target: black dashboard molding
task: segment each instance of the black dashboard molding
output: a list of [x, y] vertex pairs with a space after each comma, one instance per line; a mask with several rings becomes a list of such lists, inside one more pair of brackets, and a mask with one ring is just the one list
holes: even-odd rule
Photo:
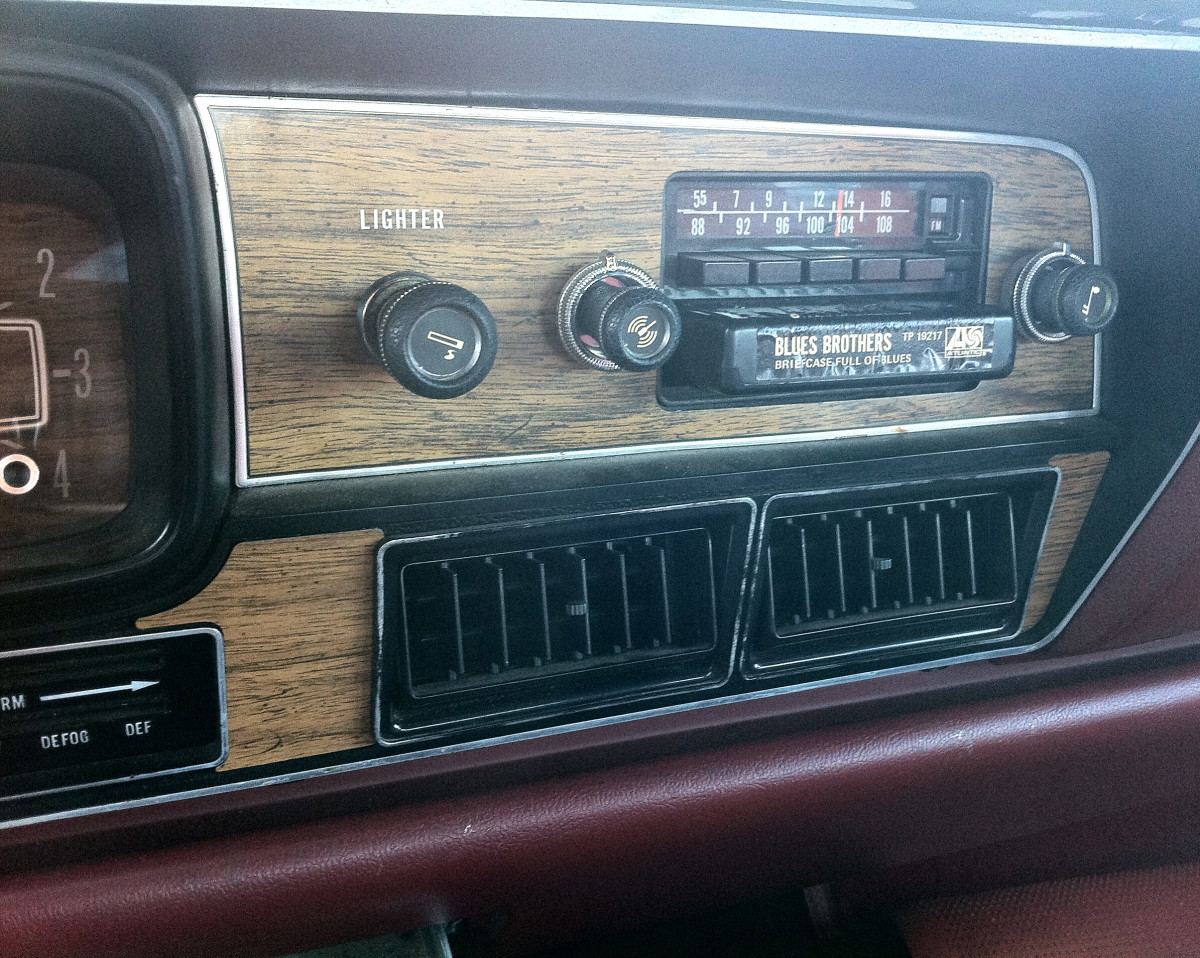
[[97, 531], [28, 549], [0, 587], [0, 612], [6, 623], [0, 644], [16, 648], [49, 628], [116, 622], [192, 576], [211, 544], [230, 489], [226, 352], [211, 192], [198, 126], [187, 99], [170, 78], [146, 66], [109, 53], [0, 37], [0, 160], [57, 167], [86, 175], [112, 197], [126, 242], [131, 294], [125, 322], [135, 394], [132, 406], [132, 481], [129, 506]]
[[[1103, 10], [1079, 12], [1068, 6], [1056, 11], [1052, 3], [1028, 13], [1000, 0], [972, 4], [968, 10], [948, 0], [923, 0], [919, 3], [861, 5], [865, 12], [848, 12], [846, 3], [835, 0], [814, 3], [800, 10], [783, 0], [769, 0], [759, 3], [712, 2], [654, 3], [641, 0], [509, 0], [501, 5], [471, 0], [356, 0], [351, 5], [341, 0], [169, 0], [172, 6], [235, 8], [258, 10], [334, 12], [350, 9], [358, 13], [457, 18], [472, 17], [538, 20], [617, 21], [633, 24], [693, 25], [737, 29], [771, 30], [992, 43], [1092, 48], [1200, 52], [1200, 19], [1160, 8], [1150, 11], [1135, 0], [1107, 0]], [[117, 5], [121, 0], [78, 0], [77, 6]], [[133, 0], [135, 6], [147, 4], [147, 0]], [[891, 8], [905, 13], [886, 13]]]

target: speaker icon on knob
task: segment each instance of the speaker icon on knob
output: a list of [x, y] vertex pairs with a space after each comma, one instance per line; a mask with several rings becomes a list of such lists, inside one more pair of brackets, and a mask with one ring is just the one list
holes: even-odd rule
[[678, 348], [682, 332], [682, 324], [677, 308], [646, 272], [632, 263], [605, 251], [602, 259], [579, 270], [569, 279], [560, 296], [558, 310], [558, 329], [564, 348], [577, 362], [595, 369], [641, 371], [656, 369], [668, 361]]

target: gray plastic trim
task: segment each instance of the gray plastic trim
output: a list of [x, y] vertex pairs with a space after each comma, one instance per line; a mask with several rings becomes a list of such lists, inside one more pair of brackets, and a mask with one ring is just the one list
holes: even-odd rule
[[[929, 39], [1115, 49], [1134, 49], [1200, 52], [1200, 36], [1162, 31], [1141, 31], [1120, 28], [955, 21], [919, 16], [918, 4], [909, 0], [827, 0], [813, 5], [845, 9], [846, 13], [674, 6], [649, 3], [573, 2], [569, 0], [84, 0], [90, 4], [119, 3], [149, 5], [380, 13], [402, 15], [620, 21], [634, 23], [671, 24]], [[1180, 26], [1200, 28], [1200, 18], [1180, 21]]]

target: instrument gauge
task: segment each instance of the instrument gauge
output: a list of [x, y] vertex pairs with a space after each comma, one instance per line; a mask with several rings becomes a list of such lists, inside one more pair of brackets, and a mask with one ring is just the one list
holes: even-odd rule
[[209, 553], [224, 507], [228, 484], [227, 377], [210, 181], [199, 128], [185, 93], [167, 77], [111, 55], [63, 45], [45, 45], [0, 37], [0, 650], [66, 640], [68, 632], [126, 624], [163, 596], [184, 590]]
[[95, 182], [76, 172], [40, 165], [0, 163], [0, 553], [97, 529], [123, 512], [130, 499], [133, 385], [126, 330], [129, 284], [125, 245], [113, 202]]

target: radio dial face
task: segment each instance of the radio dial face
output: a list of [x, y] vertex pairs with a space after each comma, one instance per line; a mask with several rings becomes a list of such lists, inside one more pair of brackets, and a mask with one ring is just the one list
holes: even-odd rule
[[875, 239], [902, 242], [918, 236], [920, 194], [904, 183], [847, 184], [838, 182], [793, 184], [749, 181], [732, 184], [696, 182], [677, 186], [674, 195], [676, 238], [688, 240], [715, 241], [754, 239], [780, 243], [799, 240], [848, 241]]

